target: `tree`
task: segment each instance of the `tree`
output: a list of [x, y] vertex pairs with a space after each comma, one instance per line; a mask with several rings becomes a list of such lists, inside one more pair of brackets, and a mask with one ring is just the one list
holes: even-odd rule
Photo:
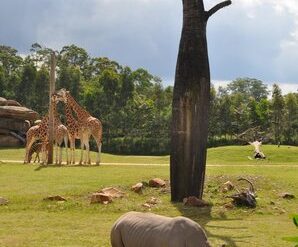
[[262, 99], [267, 98], [268, 94], [268, 90], [266, 85], [261, 81], [256, 79], [250, 78], [237, 78], [237, 79], [228, 84], [227, 88], [230, 93], [233, 94], [239, 94], [243, 95], [245, 102], [249, 101], [250, 97], [253, 97], [256, 101], [260, 101]]
[[284, 107], [285, 105], [281, 90], [277, 84], [274, 84], [273, 86], [272, 101], [272, 117], [273, 129], [275, 141], [276, 144], [279, 144], [281, 141], [281, 135], [283, 127]]
[[210, 73], [207, 46], [206, 29], [208, 19], [215, 13], [222, 8], [231, 4], [230, 0], [218, 4], [208, 11], [205, 11], [203, 0], [183, 0], [183, 24], [177, 62], [173, 96], [172, 113], [171, 148], [170, 168], [171, 190], [171, 197], [172, 201], [182, 201], [184, 197], [191, 196], [196, 196], [202, 199], [205, 174], [207, 145], [208, 119], [210, 91]]
[[6, 75], [10, 75], [13, 72], [20, 69], [20, 65], [21, 65], [23, 61], [21, 57], [17, 55], [17, 50], [9, 46], [1, 45], [0, 46], [0, 66], [2, 66]]
[[284, 97], [285, 99], [285, 114], [284, 135], [285, 139], [288, 144], [297, 144], [294, 142], [297, 142], [298, 138], [298, 99], [296, 95], [296, 98], [294, 93], [289, 93]]
[[31, 60], [25, 60], [21, 75], [21, 80], [19, 85], [18, 86], [17, 95], [16, 93], [17, 99], [21, 104], [22, 104], [28, 107], [33, 107], [31, 108], [35, 109], [34, 103], [36, 95], [40, 93], [35, 91], [36, 79], [36, 75], [37, 71], [35, 66], [34, 65]]

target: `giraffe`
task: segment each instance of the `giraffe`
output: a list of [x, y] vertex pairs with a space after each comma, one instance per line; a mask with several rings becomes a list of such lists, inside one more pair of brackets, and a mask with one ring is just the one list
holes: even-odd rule
[[[26, 145], [26, 153], [24, 163], [29, 163], [29, 155], [32, 144], [37, 140], [41, 140], [42, 163], [47, 163], [47, 159], [46, 154], [49, 135], [49, 115], [44, 116], [39, 124], [30, 128], [27, 132], [26, 137], [27, 140]], [[61, 122], [58, 116], [56, 109], [56, 103], [55, 96], [52, 96], [51, 99], [53, 101], [54, 119], [54, 137], [56, 153], [56, 164], [62, 164], [62, 150], [61, 145], [64, 139], [66, 151], [66, 155], [67, 163], [68, 165], [68, 133], [67, 129]], [[59, 145], [59, 150], [57, 149]]]
[[46, 147], [48, 139], [48, 126], [49, 118], [47, 114], [46, 116], [44, 116], [39, 124], [39, 125], [32, 126], [27, 132], [26, 135], [26, 152], [25, 157], [24, 164], [29, 163], [29, 153], [33, 143], [38, 140], [40, 140], [42, 144], [41, 148], [42, 156], [42, 163], [45, 163], [45, 159], [46, 153], [45, 155], [46, 150]]
[[62, 124], [57, 112], [57, 106], [58, 100], [57, 102], [57, 97], [54, 93], [51, 97], [52, 102], [53, 102], [54, 122], [54, 137], [55, 147], [56, 159], [55, 163], [61, 165], [62, 163], [62, 148], [61, 146], [63, 142], [64, 141], [66, 152], [66, 161], [67, 165], [69, 163], [68, 154], [68, 134], [69, 136], [68, 130], [65, 125]]
[[97, 155], [96, 161], [96, 165], [100, 165], [100, 159], [102, 143], [102, 123], [96, 118], [91, 116], [89, 112], [79, 105], [71, 95], [66, 89], [59, 89], [56, 93], [59, 99], [69, 106], [75, 113], [77, 117], [79, 126], [79, 130], [81, 139], [81, 153], [80, 164], [82, 164], [83, 158], [83, 151], [85, 146], [86, 152], [84, 163], [91, 163], [90, 157], [89, 142], [90, 136], [92, 135], [96, 142], [98, 150]]
[[[72, 111], [68, 104], [64, 104], [65, 111], [66, 117], [66, 124], [68, 131], [70, 146], [70, 164], [75, 164], [75, 140], [77, 139], [81, 139], [82, 134], [80, 130], [79, 123], [75, 118], [73, 115]], [[57, 97], [55, 98], [56, 102], [57, 104], [58, 102]]]

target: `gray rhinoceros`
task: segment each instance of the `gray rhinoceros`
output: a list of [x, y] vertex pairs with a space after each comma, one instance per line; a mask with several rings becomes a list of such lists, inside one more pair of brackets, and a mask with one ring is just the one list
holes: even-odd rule
[[112, 247], [210, 247], [205, 233], [199, 224], [185, 217], [177, 217], [173, 218], [157, 215], [152, 213], [128, 212], [119, 218], [114, 224], [111, 231], [111, 241]]

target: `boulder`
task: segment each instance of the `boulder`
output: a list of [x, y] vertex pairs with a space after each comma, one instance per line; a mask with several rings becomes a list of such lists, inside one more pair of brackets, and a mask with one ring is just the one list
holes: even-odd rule
[[107, 204], [112, 202], [112, 197], [109, 195], [104, 193], [100, 193], [96, 192], [91, 195], [91, 202], [89, 203], [98, 203]]
[[6, 105], [7, 99], [6, 99], [2, 97], [0, 97], [0, 106], [2, 106]]
[[106, 187], [108, 188], [104, 188], [97, 192], [100, 193], [110, 196], [112, 198], [122, 198], [124, 196], [124, 192], [121, 191], [113, 187]]
[[166, 182], [163, 180], [159, 178], [153, 178], [155, 179], [151, 179], [149, 182], [149, 186], [152, 187], [158, 187], [156, 188], [164, 187], [166, 186]]
[[131, 187], [131, 190], [137, 193], [141, 193], [144, 186], [143, 187], [143, 183], [138, 183], [134, 185]]
[[7, 106], [16, 106], [21, 107], [22, 105], [18, 102], [14, 100], [7, 100], [6, 103]]
[[0, 118], [4, 118], [2, 117], [17, 119], [34, 121], [34, 120], [38, 119], [39, 116], [38, 113], [32, 110], [25, 107], [11, 106], [0, 106]]

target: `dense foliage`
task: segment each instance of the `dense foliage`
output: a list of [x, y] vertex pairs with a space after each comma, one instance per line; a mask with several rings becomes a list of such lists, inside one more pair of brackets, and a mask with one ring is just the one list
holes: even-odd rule
[[[104, 135], [103, 151], [119, 153], [150, 154], [160, 154], [169, 152], [171, 109], [173, 87], [164, 87], [160, 78], [152, 75], [143, 68], [134, 70], [127, 66], [122, 65], [105, 57], [91, 57], [84, 49], [71, 44], [62, 48], [57, 54], [57, 88], [65, 88], [93, 115], [103, 121]], [[220, 87], [217, 91], [212, 87], [211, 102], [211, 111], [209, 129], [209, 145], [214, 146], [239, 142], [239, 135], [248, 129], [259, 126], [267, 140], [275, 143], [298, 144], [298, 93], [290, 93], [284, 96], [276, 83], [270, 96], [267, 86], [261, 81], [249, 78], [241, 78], [233, 81], [225, 88]], [[37, 44], [33, 44], [28, 55], [24, 58], [19, 56], [16, 49], [0, 44], [0, 97], [15, 99], [24, 105], [37, 111], [42, 115], [46, 114], [48, 105], [49, 55], [52, 51]], [[63, 107], [59, 107], [63, 117]]]

